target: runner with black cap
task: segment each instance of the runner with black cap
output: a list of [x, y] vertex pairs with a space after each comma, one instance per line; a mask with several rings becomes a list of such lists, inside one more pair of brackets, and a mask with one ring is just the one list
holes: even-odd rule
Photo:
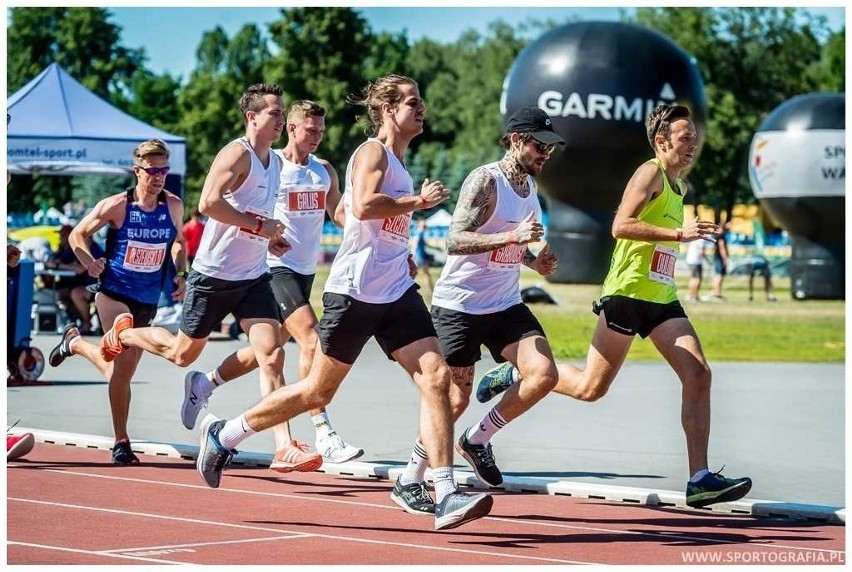
[[[434, 290], [431, 313], [443, 354], [451, 370], [450, 398], [454, 420], [458, 420], [469, 404], [475, 363], [481, 358], [480, 346], [485, 344], [496, 361], [516, 364], [524, 374], [524, 380], [478, 423], [460, 434], [455, 448], [473, 467], [481, 482], [497, 487], [504, 481], [494, 459], [490, 441], [499, 430], [529, 409], [552, 390], [557, 380], [556, 365], [542, 327], [520, 297], [520, 267], [522, 263], [544, 276], [554, 273], [559, 260], [546, 245], [535, 254], [527, 246], [542, 239], [541, 210], [533, 177], [539, 174], [557, 146], [566, 142], [554, 131], [551, 118], [538, 107], [524, 107], [510, 118], [501, 143], [506, 152], [502, 160], [475, 168], [464, 181], [452, 219], [447, 240], [448, 257]], [[421, 511], [428, 500], [408, 493], [422, 487], [427, 463], [421, 443], [417, 441], [408, 465], [394, 487], [392, 498], [409, 512]]]

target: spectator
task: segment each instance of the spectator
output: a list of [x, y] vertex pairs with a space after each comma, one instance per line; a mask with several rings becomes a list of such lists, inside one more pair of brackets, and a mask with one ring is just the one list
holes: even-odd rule
[[746, 270], [749, 276], [748, 282], [749, 296], [748, 300], [753, 302], [753, 287], [755, 275], [760, 274], [764, 279], [764, 290], [767, 301], [772, 302], [777, 301], [773, 288], [771, 277], [771, 271], [768, 259], [761, 255], [754, 255], [746, 266]]
[[205, 226], [201, 214], [197, 208], [191, 212], [190, 219], [184, 225], [182, 230], [186, 247], [187, 259], [190, 266], [193, 262], [200, 245], [201, 239]]
[[720, 226], [720, 230], [715, 238], [715, 245], [713, 263], [714, 271], [712, 287], [711, 301], [720, 302], [725, 300], [722, 294], [723, 281], [726, 275], [729, 262], [729, 255], [725, 235], [730, 223], [726, 223]]
[[[70, 270], [75, 272], [75, 276], [61, 277], [52, 285], [57, 292], [59, 301], [64, 305], [72, 321], [79, 319], [81, 324], [80, 331], [83, 335], [92, 334], [90, 305], [93, 299], [93, 294], [86, 289], [88, 285], [94, 283], [95, 279], [90, 277], [85, 267], [79, 262], [67, 239], [74, 227], [64, 224], [60, 229], [60, 243], [58, 248], [45, 263], [45, 269]], [[103, 256], [103, 249], [96, 243], [92, 241], [91, 250], [99, 257]]]
[[707, 243], [704, 239], [699, 239], [688, 243], [686, 254], [686, 262], [690, 270], [690, 279], [688, 285], [687, 302], [699, 302], [700, 287], [703, 279], [703, 263], [706, 255]]
[[422, 271], [425, 275], [430, 294], [433, 289], [433, 283], [429, 268], [430, 268], [433, 259], [432, 255], [428, 253], [426, 246], [425, 233], [426, 235], [426, 224], [424, 218], [417, 222], [416, 230], [413, 242], [414, 243], [413, 258], [418, 273]]

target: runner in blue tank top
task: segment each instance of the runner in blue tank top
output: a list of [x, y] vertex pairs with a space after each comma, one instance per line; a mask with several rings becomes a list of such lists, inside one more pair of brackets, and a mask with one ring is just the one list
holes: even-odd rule
[[[163, 141], [155, 139], [140, 144], [133, 152], [134, 170], [137, 180], [135, 187], [103, 199], [72, 231], [69, 241], [77, 257], [91, 275], [100, 279], [96, 303], [101, 324], [111, 324], [119, 314], [131, 313], [136, 324], [150, 324], [156, 313], [159, 299], [167, 278], [170, 259], [177, 271], [174, 281], [173, 300], [182, 300], [185, 288], [186, 262], [182, 232], [183, 204], [179, 197], [163, 189], [168, 170], [169, 150]], [[62, 339], [50, 354], [50, 364], [56, 367], [71, 355], [81, 355], [95, 365], [109, 381], [109, 394], [115, 440], [112, 456], [114, 464], [126, 465], [140, 462], [132, 451], [127, 430], [130, 399], [130, 383], [142, 353], [139, 349], [126, 352], [113, 362], [107, 362], [102, 358], [99, 346], [84, 340], [75, 326], [68, 326], [63, 333]], [[88, 246], [90, 237], [108, 224], [106, 255], [95, 259]]]

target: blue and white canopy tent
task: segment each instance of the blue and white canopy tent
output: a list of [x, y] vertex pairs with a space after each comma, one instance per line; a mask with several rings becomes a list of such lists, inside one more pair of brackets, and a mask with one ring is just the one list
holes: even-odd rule
[[129, 174], [132, 168], [132, 151], [140, 142], [155, 138], [161, 139], [169, 145], [171, 170], [165, 186], [171, 191], [182, 195], [182, 182], [186, 169], [186, 139], [153, 127], [125, 113], [87, 89], [57, 64], [53, 63], [7, 100], [7, 112], [13, 116], [7, 130], [7, 169], [13, 174], [72, 175], [93, 174]]

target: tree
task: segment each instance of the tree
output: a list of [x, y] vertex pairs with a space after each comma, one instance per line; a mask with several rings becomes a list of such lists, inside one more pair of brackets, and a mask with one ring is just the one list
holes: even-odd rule
[[[374, 38], [365, 19], [352, 8], [291, 8], [282, 11], [282, 19], [269, 25], [270, 36], [279, 49], [266, 68], [266, 77], [283, 87], [287, 96], [284, 102], [301, 99], [312, 99], [326, 108], [326, 132], [322, 152], [340, 171], [359, 138], [363, 138], [363, 128], [357, 125], [356, 117], [359, 110], [346, 104], [347, 95], [359, 93], [365, 82], [365, 60], [371, 55], [376, 56], [372, 46]], [[382, 50], [392, 51], [394, 42], [389, 36], [382, 46]], [[371, 62], [372, 67], [377, 69], [379, 64], [374, 58]]]
[[238, 107], [238, 101], [245, 88], [250, 85], [267, 81], [263, 73], [271, 58], [265, 37], [256, 25], [245, 25], [230, 40], [220, 27], [204, 33], [196, 51], [197, 64], [178, 98], [179, 120], [174, 132], [185, 134], [187, 141], [187, 172], [185, 182], [185, 202], [190, 210], [197, 203], [209, 167], [220, 148], [244, 132], [244, 119]]
[[805, 18], [793, 8], [639, 8], [632, 21], [653, 28], [669, 36], [696, 59], [705, 83], [709, 110], [703, 149], [696, 167], [690, 175], [691, 185], [700, 195], [700, 202], [711, 205], [718, 211], [731, 212], [734, 204], [755, 202], [747, 178], [747, 158], [752, 137], [766, 115], [787, 99], [819, 88], [812, 72], [814, 64], [820, 61], [822, 49], [818, 38], [829, 36], [824, 19]]

